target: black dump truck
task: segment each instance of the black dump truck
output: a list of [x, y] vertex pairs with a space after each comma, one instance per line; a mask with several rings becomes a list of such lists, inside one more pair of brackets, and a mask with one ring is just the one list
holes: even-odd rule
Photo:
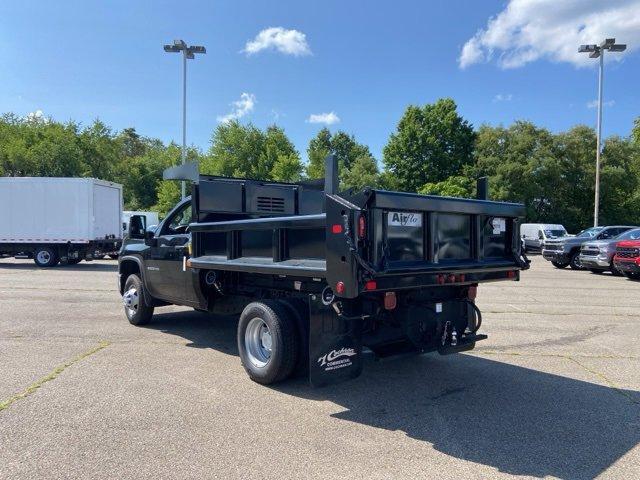
[[197, 168], [188, 164], [165, 171], [165, 178], [192, 181], [191, 197], [179, 203], [153, 232], [145, 231], [145, 217], [133, 216], [119, 256], [119, 287], [128, 321], [137, 326], [151, 322], [154, 308], [170, 304], [182, 305], [213, 314], [240, 314], [237, 336], [240, 359], [250, 378], [265, 385], [281, 381], [295, 373], [307, 375], [315, 387], [355, 377], [361, 373], [364, 353], [382, 357], [407, 353], [438, 352], [445, 355], [470, 350], [487, 336], [479, 333], [482, 316], [474, 301], [479, 282], [516, 281], [529, 262], [521, 251], [519, 224], [525, 209], [519, 204], [486, 201], [486, 183], [479, 182], [479, 200], [431, 196], [371, 189], [339, 191], [336, 158], [327, 158], [325, 182], [287, 183], [197, 175]]

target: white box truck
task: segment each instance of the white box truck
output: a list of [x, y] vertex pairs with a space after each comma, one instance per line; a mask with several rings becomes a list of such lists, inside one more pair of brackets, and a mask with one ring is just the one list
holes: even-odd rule
[[72, 264], [101, 257], [108, 253], [115, 253], [121, 246], [122, 186], [115, 183], [89, 178], [7, 177], [0, 177], [0, 257], [5, 255], [33, 258], [37, 266], [52, 267], [60, 262]]

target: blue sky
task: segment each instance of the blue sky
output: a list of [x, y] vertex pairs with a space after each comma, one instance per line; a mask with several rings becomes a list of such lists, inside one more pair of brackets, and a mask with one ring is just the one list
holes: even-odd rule
[[[605, 108], [604, 134], [628, 135], [634, 118], [640, 115], [637, 83], [640, 76], [640, 56], [635, 49], [640, 40], [640, 1], [624, 0], [619, 2], [523, 0], [501, 1], [432, 1], [396, 0], [392, 2], [347, 1], [247, 1], [202, 2], [100, 1], [5, 1], [0, 7], [0, 69], [1, 73], [0, 110], [24, 115], [39, 110], [59, 121], [72, 119], [88, 125], [97, 116], [117, 130], [133, 125], [142, 135], [180, 141], [181, 76], [179, 55], [163, 53], [162, 45], [176, 38], [207, 46], [207, 54], [189, 62], [188, 142], [207, 150], [212, 130], [245, 94], [239, 119], [264, 127], [274, 122], [283, 127], [303, 156], [309, 141], [324, 124], [309, 122], [310, 115], [337, 120], [330, 128], [351, 132], [381, 160], [382, 150], [407, 105], [428, 103], [446, 95], [456, 100], [461, 114], [476, 126], [483, 123], [507, 125], [516, 119], [526, 119], [557, 132], [578, 123], [595, 124], [596, 111], [587, 104], [596, 98], [597, 62], [574, 53], [579, 43], [598, 43], [606, 34], [631, 47], [615, 61], [607, 62], [605, 76], [605, 99], [612, 103]], [[269, 27], [282, 27], [279, 51], [255, 36]], [[244, 51], [248, 41], [254, 41], [255, 54]]]

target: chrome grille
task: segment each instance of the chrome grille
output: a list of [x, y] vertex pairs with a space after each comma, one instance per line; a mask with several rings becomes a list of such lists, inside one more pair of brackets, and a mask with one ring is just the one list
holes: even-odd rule
[[586, 247], [582, 247], [581, 252], [582, 253], [586, 255], [594, 255], [594, 256], [599, 254], [599, 250], [597, 247], [589, 246], [584, 246]]
[[562, 251], [563, 249], [563, 245], [561, 244], [545, 244], [544, 248], [547, 250], [552, 251]]
[[616, 256], [623, 258], [634, 258], [640, 256], [640, 250], [639, 248], [629, 247], [617, 247], [616, 250]]

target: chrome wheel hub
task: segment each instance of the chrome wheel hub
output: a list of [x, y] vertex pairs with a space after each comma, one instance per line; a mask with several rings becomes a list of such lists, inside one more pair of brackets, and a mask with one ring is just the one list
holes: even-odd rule
[[250, 320], [245, 331], [245, 347], [249, 360], [255, 367], [262, 368], [266, 366], [270, 360], [272, 354], [273, 342], [272, 336], [268, 326], [262, 319], [257, 317]]
[[123, 303], [127, 312], [130, 317], [134, 316], [138, 310], [139, 306], [139, 295], [136, 289], [132, 287], [124, 293], [123, 298]]
[[37, 254], [37, 259], [39, 263], [45, 264], [49, 262], [51, 258], [50, 253], [46, 251], [39, 251]]

